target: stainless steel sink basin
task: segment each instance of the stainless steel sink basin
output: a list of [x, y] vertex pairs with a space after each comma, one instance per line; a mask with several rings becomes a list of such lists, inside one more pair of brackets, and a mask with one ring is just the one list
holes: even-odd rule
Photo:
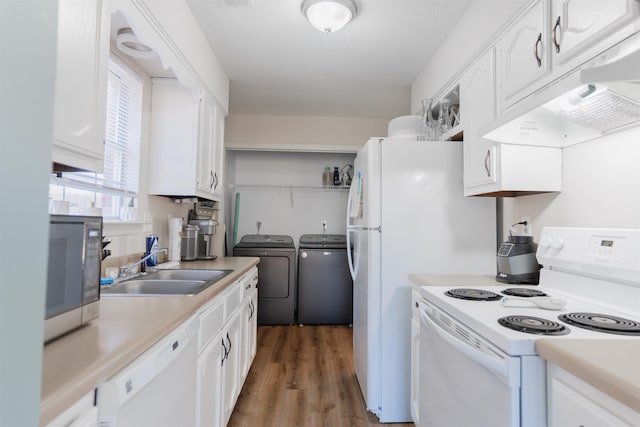
[[160, 296], [183, 295], [194, 295], [211, 286], [234, 270], [162, 270], [150, 274], [119, 282], [112, 286], [108, 287], [101, 288], [101, 296]]
[[153, 280], [157, 279], [164, 280], [199, 280], [207, 282], [212, 280], [216, 281], [230, 273], [233, 270], [198, 270], [182, 269], [180, 270], [160, 270], [149, 274], [143, 277], [143, 280]]

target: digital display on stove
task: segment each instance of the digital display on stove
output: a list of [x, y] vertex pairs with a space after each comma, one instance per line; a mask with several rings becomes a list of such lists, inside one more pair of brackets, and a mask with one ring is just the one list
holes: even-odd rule
[[613, 247], [614, 243], [614, 241], [612, 240], [601, 240], [601, 242], [600, 246], [605, 247]]

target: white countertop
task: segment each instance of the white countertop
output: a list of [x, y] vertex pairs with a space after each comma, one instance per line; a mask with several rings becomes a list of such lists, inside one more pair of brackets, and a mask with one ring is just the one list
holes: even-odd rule
[[46, 424], [96, 387], [99, 383], [108, 379], [125, 367], [174, 328], [194, 314], [201, 307], [233, 283], [259, 262], [259, 258], [249, 257], [227, 257], [212, 261], [200, 261], [180, 263], [179, 268], [202, 269], [231, 269], [235, 271], [209, 288], [193, 296], [133, 297], [101, 297], [100, 302], [100, 316], [88, 325], [44, 345], [40, 413], [40, 425]]
[[605, 340], [590, 339], [586, 340], [538, 339], [535, 346], [537, 353], [548, 361], [572, 374], [606, 394], [637, 411], [640, 412], [640, 340]]

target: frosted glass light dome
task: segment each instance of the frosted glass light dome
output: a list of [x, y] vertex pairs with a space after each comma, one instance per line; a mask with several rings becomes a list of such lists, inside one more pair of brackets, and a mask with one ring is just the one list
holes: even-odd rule
[[352, 0], [305, 0], [302, 5], [302, 11], [312, 25], [317, 29], [327, 34], [341, 29], [355, 17], [357, 10], [355, 4]]

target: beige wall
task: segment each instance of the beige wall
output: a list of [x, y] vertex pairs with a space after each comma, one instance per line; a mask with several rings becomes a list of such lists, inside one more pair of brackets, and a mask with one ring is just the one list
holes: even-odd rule
[[368, 138], [375, 136], [386, 136], [389, 119], [349, 117], [319, 117], [297, 116], [255, 115], [230, 115], [226, 117], [225, 134], [225, 146], [229, 149], [244, 149], [294, 151], [354, 152], [366, 142]]

